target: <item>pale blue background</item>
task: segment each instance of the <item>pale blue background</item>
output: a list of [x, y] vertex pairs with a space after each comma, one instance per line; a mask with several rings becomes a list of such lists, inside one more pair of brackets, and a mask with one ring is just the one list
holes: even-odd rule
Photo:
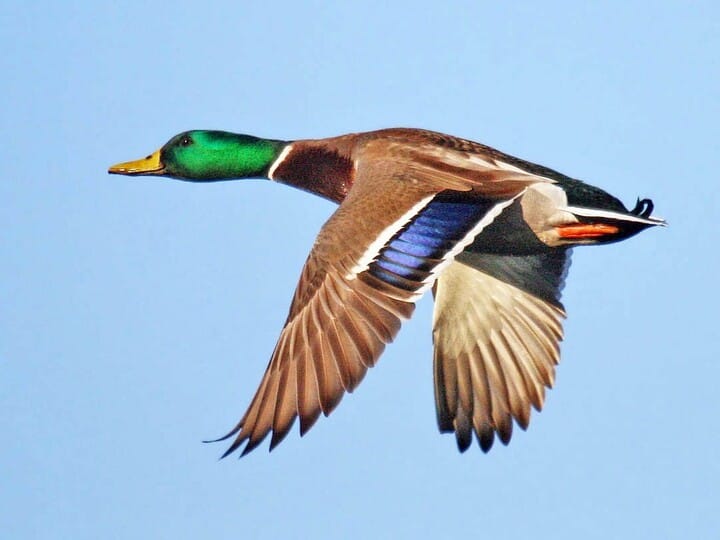
[[[482, 2], [360, 2], [329, 7], [330, 2], [133, 2], [98, 7], [92, 2], [4, 3], [1, 12], [0, 343], [0, 535], [4, 538], [533, 538], [717, 538], [720, 530], [718, 259], [720, 74], [720, 7], [708, 2]], [[216, 461], [226, 445], [203, 445], [200, 440], [221, 435], [237, 421], [252, 396], [282, 325], [301, 265], [332, 205], [298, 191], [258, 181], [196, 185], [159, 179], [111, 177], [104, 171], [113, 162], [141, 157], [184, 128], [218, 128], [277, 138], [321, 137], [389, 126], [420, 126], [471, 138], [595, 183], [633, 204], [637, 195], [652, 197], [671, 228], [651, 230], [620, 245], [577, 250], [564, 298], [569, 314], [557, 384], [527, 433], [517, 432], [510, 446], [458, 454], [453, 437], [438, 435], [433, 410], [429, 298], [358, 390], [302, 439], [293, 434], [271, 455], [265, 445], [246, 459]]]

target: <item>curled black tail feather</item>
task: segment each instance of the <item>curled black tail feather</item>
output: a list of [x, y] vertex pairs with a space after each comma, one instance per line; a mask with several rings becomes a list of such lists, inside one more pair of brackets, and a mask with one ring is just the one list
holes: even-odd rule
[[654, 208], [654, 204], [652, 200], [647, 198], [643, 199], [638, 198], [635, 207], [629, 212], [640, 217], [646, 218], [650, 217]]

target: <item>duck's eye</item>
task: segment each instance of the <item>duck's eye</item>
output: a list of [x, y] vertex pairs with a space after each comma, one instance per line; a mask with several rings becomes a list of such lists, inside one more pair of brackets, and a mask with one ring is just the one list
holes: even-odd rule
[[183, 146], [187, 146], [191, 145], [193, 141], [192, 140], [189, 136], [185, 135], [180, 141], [180, 145]]

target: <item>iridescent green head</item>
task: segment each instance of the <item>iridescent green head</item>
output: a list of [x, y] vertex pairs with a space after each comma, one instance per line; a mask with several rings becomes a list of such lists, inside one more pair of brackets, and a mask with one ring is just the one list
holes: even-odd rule
[[256, 177], [267, 177], [268, 170], [287, 144], [283, 141], [262, 139], [250, 136], [220, 131], [194, 130], [181, 133], [170, 139], [160, 150], [139, 160], [117, 164], [109, 168], [109, 173], [128, 175], [152, 175], [176, 178], [191, 181], [212, 181]]

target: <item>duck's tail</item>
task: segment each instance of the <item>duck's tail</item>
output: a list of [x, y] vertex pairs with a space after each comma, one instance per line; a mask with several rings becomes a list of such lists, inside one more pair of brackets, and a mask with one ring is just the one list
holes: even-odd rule
[[559, 236], [565, 240], [574, 241], [589, 241], [593, 243], [607, 243], [619, 241], [631, 237], [645, 229], [654, 226], [666, 226], [667, 224], [664, 219], [651, 215], [654, 208], [652, 199], [638, 199], [636, 205], [632, 210], [621, 211], [577, 206], [569, 206], [564, 209], [571, 213], [578, 219], [577, 223], [568, 224], [557, 228]]

